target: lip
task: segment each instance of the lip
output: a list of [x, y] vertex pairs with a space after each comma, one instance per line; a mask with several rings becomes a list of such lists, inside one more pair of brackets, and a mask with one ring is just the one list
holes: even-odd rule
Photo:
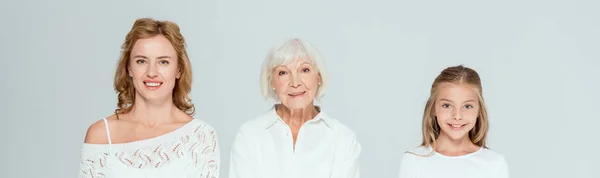
[[158, 89], [162, 86], [163, 82], [162, 81], [154, 80], [144, 80], [143, 82], [145, 87], [150, 90], [154, 90]]
[[456, 124], [448, 123], [446, 124], [450, 129], [455, 130], [461, 130], [465, 128], [468, 124], [467, 123], [461, 124]]
[[152, 83], [162, 83], [162, 81], [158, 80], [143, 80], [143, 82]]
[[293, 98], [301, 97], [305, 95], [306, 93], [306, 91], [301, 91], [303, 92], [296, 92], [288, 94], [288, 96], [292, 97]]

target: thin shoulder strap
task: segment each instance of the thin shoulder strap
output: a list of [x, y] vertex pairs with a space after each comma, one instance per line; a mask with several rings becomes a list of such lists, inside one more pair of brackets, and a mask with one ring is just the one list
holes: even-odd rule
[[110, 147], [112, 147], [112, 144], [110, 134], [109, 127], [107, 121], [107, 119], [105, 118], [103, 118], [106, 130], [108, 141]]

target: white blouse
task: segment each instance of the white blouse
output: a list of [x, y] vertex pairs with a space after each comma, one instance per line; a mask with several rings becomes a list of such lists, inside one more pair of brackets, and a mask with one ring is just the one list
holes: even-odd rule
[[[430, 147], [418, 147], [404, 154], [401, 162], [400, 173], [400, 178], [508, 178], [509, 175], [507, 163], [504, 156], [492, 150], [481, 147], [478, 151], [462, 156], [446, 156], [436, 152]], [[427, 156], [417, 156], [419, 155], [429, 155]]]
[[[109, 144], [94, 144], [84, 143], [82, 147], [79, 178], [162, 178], [166, 177], [173, 178], [219, 178], [219, 149], [217, 141], [217, 136], [213, 128], [204, 122], [198, 119], [194, 119], [181, 127], [169, 133], [153, 138], [127, 143], [112, 144], [108, 135]], [[107, 133], [111, 132], [104, 118]]]
[[361, 147], [351, 129], [332, 118], [321, 112], [314, 118], [303, 124], [298, 134], [295, 149], [293, 143], [293, 138], [290, 128], [278, 115], [274, 106], [271, 110], [255, 119], [247, 122], [242, 125], [236, 136], [231, 153], [230, 178], [330, 178], [359, 178], [359, 158]]

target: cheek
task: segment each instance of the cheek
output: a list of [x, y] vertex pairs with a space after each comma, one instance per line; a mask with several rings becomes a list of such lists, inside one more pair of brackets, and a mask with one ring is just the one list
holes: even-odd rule
[[145, 68], [136, 64], [130, 63], [132, 64], [129, 64], [127, 71], [128, 73], [126, 74], [131, 75], [129, 74], [133, 75], [132, 77], [138, 76], [140, 73], [144, 73], [145, 72]]
[[442, 125], [448, 118], [447, 114], [446, 114], [443, 112], [438, 112], [441, 110], [437, 109], [436, 108], [435, 116], [435, 120], [438, 125]]
[[162, 76], [163, 77], [167, 79], [176, 79], [178, 75], [178, 71], [177, 68], [169, 67], [163, 67], [165, 68], [161, 68], [160, 72]]
[[479, 112], [478, 110], [474, 109], [470, 111], [469, 111], [465, 114], [465, 118], [469, 120], [471, 122], [476, 122]]
[[143, 69], [139, 69], [134, 68], [130, 69], [128, 74], [132, 79], [137, 81], [138, 80], [143, 80], [143, 79], [145, 75], [145, 71]]
[[287, 82], [286, 82], [287, 80], [283, 77], [278, 76], [272, 79], [272, 87], [275, 88], [276, 91], [281, 91], [285, 90], [286, 86], [288, 86]]
[[305, 86], [309, 89], [317, 89], [319, 81], [318, 76], [319, 75], [314, 74], [312, 75], [308, 75], [303, 78], [303, 82]]
[[452, 117], [452, 113], [451, 109], [439, 107], [438, 107], [436, 108], [435, 109], [435, 115], [438, 119], [439, 120], [444, 120], [448, 119]]

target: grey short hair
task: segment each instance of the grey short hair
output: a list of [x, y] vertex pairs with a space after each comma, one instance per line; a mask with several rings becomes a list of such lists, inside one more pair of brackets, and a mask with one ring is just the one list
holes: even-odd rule
[[266, 100], [271, 99], [278, 101], [278, 98], [271, 85], [272, 73], [276, 67], [287, 64], [292, 61], [297, 59], [301, 59], [312, 63], [312, 65], [316, 67], [321, 78], [321, 83], [317, 90], [316, 99], [320, 100], [323, 96], [329, 84], [328, 77], [323, 58], [317, 49], [305, 40], [293, 38], [271, 48], [262, 65], [260, 79], [260, 85], [262, 94]]

